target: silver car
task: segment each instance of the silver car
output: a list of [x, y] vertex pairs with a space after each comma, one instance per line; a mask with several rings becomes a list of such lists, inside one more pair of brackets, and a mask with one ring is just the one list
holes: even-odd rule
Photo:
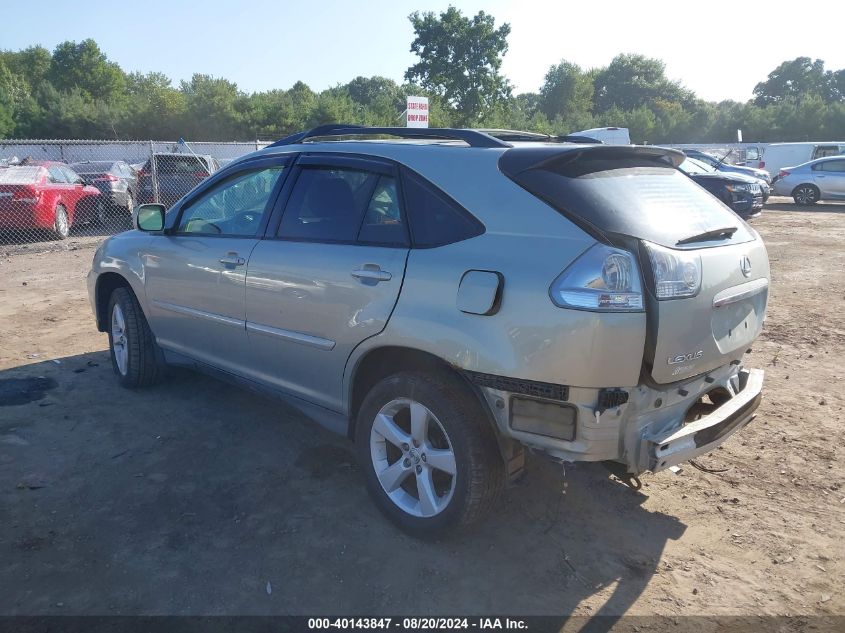
[[845, 156], [839, 155], [822, 158], [810, 161], [794, 167], [786, 167], [781, 169], [775, 181], [773, 191], [774, 195], [793, 197], [796, 204], [803, 205], [814, 204], [821, 200], [845, 200]]
[[743, 357], [762, 329], [768, 295], [769, 263], [761, 237], [723, 204], [674, 168], [685, 158], [678, 151], [649, 147], [506, 141], [474, 130], [327, 127], [293, 136], [227, 165], [166, 211], [159, 204], [139, 207], [138, 229], [107, 239], [95, 254], [87, 285], [99, 329], [108, 332], [114, 371], [124, 387], [146, 387], [163, 378], [166, 365], [188, 366], [284, 398], [317, 422], [354, 440], [371, 498], [390, 519], [414, 535], [426, 538], [474, 521], [490, 509], [504, 485], [522, 474], [526, 448], [560, 461], [602, 461], [632, 486], [643, 471], [657, 472], [714, 449], [753, 418], [762, 394], [763, 371], [743, 367]]

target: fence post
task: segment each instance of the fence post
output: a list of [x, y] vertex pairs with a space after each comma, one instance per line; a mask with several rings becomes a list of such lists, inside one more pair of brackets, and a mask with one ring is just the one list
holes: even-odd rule
[[154, 142], [150, 139], [150, 156], [151, 174], [151, 178], [153, 201], [155, 203], [159, 203], [159, 193], [157, 173], [157, 167], [155, 157]]

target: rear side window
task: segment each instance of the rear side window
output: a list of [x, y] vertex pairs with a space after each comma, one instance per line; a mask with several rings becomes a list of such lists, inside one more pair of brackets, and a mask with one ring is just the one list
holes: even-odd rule
[[819, 164], [819, 170], [823, 171], [836, 172], [845, 172], [845, 159], [840, 160], [832, 160], [823, 162]]
[[306, 167], [301, 170], [285, 210], [278, 233], [278, 237], [333, 242], [352, 242], [356, 240], [364, 213], [369, 205], [380, 176], [375, 173], [356, 169], [338, 168]]
[[481, 235], [484, 231], [484, 226], [476, 219], [435, 187], [414, 173], [406, 171], [402, 174], [406, 205], [413, 239], [415, 247], [435, 247], [453, 243]]
[[392, 176], [381, 175], [371, 198], [358, 234], [358, 242], [379, 245], [389, 245], [406, 246], [408, 242], [406, 226], [403, 219], [396, 181]]

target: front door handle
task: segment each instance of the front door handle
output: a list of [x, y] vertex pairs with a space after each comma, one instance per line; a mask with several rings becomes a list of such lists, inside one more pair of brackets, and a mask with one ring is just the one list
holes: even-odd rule
[[220, 258], [219, 261], [221, 264], [229, 266], [243, 266], [247, 261], [243, 258], [238, 256], [237, 252], [230, 252], [225, 256]]
[[352, 276], [366, 283], [367, 282], [377, 283], [383, 281], [388, 281], [392, 279], [392, 274], [389, 272], [381, 270], [378, 265], [366, 264], [363, 267], [356, 269], [351, 272]]

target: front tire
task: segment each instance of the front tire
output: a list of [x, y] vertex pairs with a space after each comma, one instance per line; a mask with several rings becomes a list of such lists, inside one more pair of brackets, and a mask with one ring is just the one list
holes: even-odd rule
[[804, 184], [805, 185], [799, 185], [793, 192], [793, 198], [796, 205], [812, 205], [819, 201], [820, 197], [820, 192], [816, 186]]
[[128, 388], [146, 387], [156, 383], [162, 372], [161, 355], [140, 305], [131, 290], [125, 287], [115, 289], [110, 298], [108, 312], [108, 327], [110, 354], [113, 369], [121, 385]]
[[368, 490], [377, 506], [391, 521], [413, 536], [424, 539], [435, 538], [454, 528], [465, 527], [475, 522], [488, 512], [504, 487], [505, 471], [494, 434], [480, 404], [460, 379], [446, 373], [429, 374], [404, 372], [389, 376], [373, 387], [360, 407], [356, 425], [356, 447], [365, 475]]

